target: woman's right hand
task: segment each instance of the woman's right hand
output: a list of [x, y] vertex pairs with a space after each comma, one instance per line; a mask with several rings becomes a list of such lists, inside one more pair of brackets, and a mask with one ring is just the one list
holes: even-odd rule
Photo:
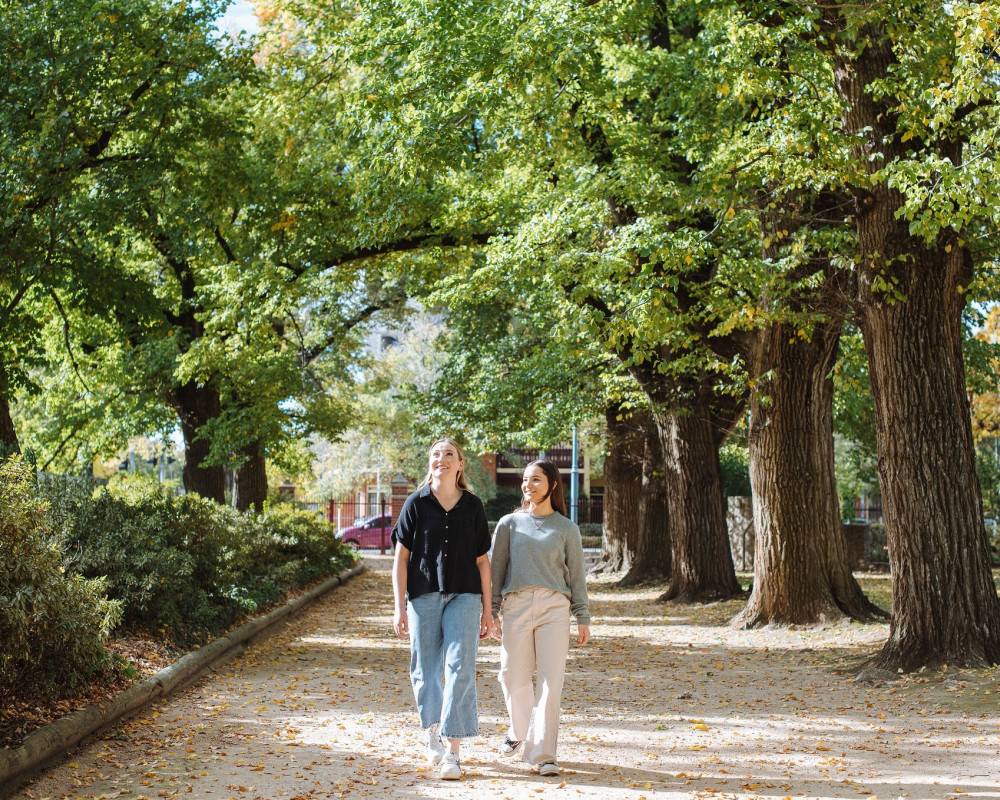
[[408, 618], [406, 608], [401, 609], [397, 608], [394, 614], [393, 627], [396, 634], [401, 638], [407, 635], [408, 629]]
[[497, 641], [502, 641], [502, 624], [500, 618], [493, 618], [489, 635], [493, 639]]

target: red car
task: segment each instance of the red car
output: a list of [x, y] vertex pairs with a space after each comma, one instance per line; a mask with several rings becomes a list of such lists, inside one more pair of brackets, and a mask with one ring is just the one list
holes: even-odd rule
[[352, 544], [361, 549], [391, 549], [391, 543], [390, 538], [392, 526], [390, 513], [364, 518], [353, 525], [342, 529], [338, 532], [341, 539], [348, 544]]

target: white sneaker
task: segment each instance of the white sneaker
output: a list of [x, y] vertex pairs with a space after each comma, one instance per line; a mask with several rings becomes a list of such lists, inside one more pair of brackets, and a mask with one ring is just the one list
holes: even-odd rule
[[559, 768], [557, 764], [553, 762], [547, 762], [540, 765], [538, 769], [540, 776], [547, 777], [554, 777], [559, 775]]
[[442, 759], [445, 753], [445, 748], [441, 737], [438, 722], [430, 726], [427, 730], [426, 759], [432, 764], [438, 764]]
[[463, 775], [458, 755], [449, 751], [444, 756], [440, 770], [440, 778], [444, 780], [459, 780]]

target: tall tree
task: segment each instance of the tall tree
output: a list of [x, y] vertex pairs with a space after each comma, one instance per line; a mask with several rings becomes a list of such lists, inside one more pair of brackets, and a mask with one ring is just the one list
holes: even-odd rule
[[433, 389], [413, 397], [433, 420], [441, 420], [443, 426], [466, 430], [481, 449], [501, 450], [513, 445], [547, 448], [569, 436], [570, 427], [604, 411], [607, 455], [604, 461], [605, 492], [601, 571], [623, 572], [623, 580], [632, 583], [668, 575], [671, 553], [667, 515], [662, 502], [664, 475], [657, 430], [634, 382], [627, 377], [619, 360], [602, 349], [581, 326], [580, 310], [567, 302], [563, 290], [515, 274], [485, 293], [467, 290], [467, 280], [482, 281], [482, 275], [477, 270], [469, 276], [454, 276], [435, 297], [447, 302], [447, 325], [441, 337], [447, 360]]
[[731, 30], [770, 41], [772, 50], [794, 53], [795, 70], [823, 100], [835, 99], [841, 109], [840, 124], [825, 136], [805, 135], [812, 127], [803, 119], [795, 128], [775, 123], [756, 140], [774, 142], [773, 130], [804, 147], [798, 152], [777, 153], [785, 183], [795, 182], [811, 150], [830, 166], [827, 185], [850, 192], [857, 245], [853, 260], [857, 281], [853, 305], [865, 342], [875, 408], [883, 502], [895, 600], [889, 640], [874, 662], [885, 667], [910, 669], [947, 663], [984, 664], [1000, 661], [1000, 605], [990, 570], [965, 386], [962, 321], [966, 289], [974, 277], [974, 265], [964, 239], [964, 228], [981, 221], [995, 224], [996, 211], [983, 193], [996, 169], [991, 142], [996, 130], [996, 22], [991, 7], [969, 3], [942, 9], [915, 1], [886, 5], [837, 3], [793, 11], [783, 4], [748, 4]]
[[[77, 241], [97, 228], [113, 226], [117, 210], [142, 195], [154, 170], [149, 157], [178, 121], [177, 109], [218, 69], [239, 56], [218, 45], [211, 32], [222, 3], [211, 1], [190, 6], [150, 0], [118, 6], [75, 1], [32, 0], [25, 3], [5, 3], [0, 20], [0, 46], [6, 80], [0, 90], [0, 127], [4, 132], [0, 157], [0, 211], [5, 221], [0, 240], [0, 358], [6, 378], [0, 383], [0, 406], [9, 417], [13, 390], [32, 385], [27, 373], [41, 358], [39, 310], [27, 304], [52, 301], [55, 313], [65, 318], [71, 307], [70, 299], [87, 298], [92, 308], [108, 299], [114, 278], [100, 271]], [[92, 191], [97, 179], [110, 189], [108, 194]]]

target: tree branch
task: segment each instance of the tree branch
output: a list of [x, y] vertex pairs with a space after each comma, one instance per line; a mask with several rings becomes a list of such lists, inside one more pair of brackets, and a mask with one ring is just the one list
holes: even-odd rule
[[91, 391], [87, 383], [84, 379], [81, 373], [72, 349], [70, 331], [70, 322], [61, 302], [54, 289], [51, 288], [47, 291], [54, 301], [59, 312], [63, 320], [63, 329], [65, 342], [72, 366], [81, 384], [87, 392]]
[[[489, 243], [495, 232], [471, 234], [466, 236], [456, 235], [444, 235], [433, 233], [420, 234], [372, 247], [356, 249], [336, 258], [332, 258], [320, 264], [321, 269], [330, 269], [338, 265], [380, 256], [413, 251], [435, 247], [449, 248], [471, 246], [483, 246]], [[286, 263], [281, 265], [290, 269], [298, 276], [305, 272], [305, 268], [292, 266]]]

